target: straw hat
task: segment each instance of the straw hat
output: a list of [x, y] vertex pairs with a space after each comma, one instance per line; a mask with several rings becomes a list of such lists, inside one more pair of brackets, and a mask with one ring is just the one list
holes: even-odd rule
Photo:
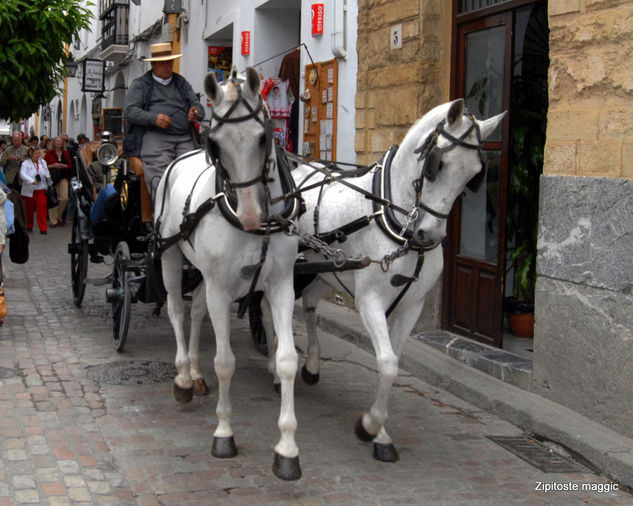
[[158, 43], [150, 45], [151, 56], [150, 58], [146, 58], [145, 61], [165, 61], [180, 58], [183, 54], [172, 54], [172, 47], [171, 43], [167, 42], [168, 43]]

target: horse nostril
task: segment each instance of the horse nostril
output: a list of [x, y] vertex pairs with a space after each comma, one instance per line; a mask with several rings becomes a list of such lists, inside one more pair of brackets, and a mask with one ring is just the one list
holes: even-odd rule
[[418, 229], [415, 234], [416, 243], [417, 242], [420, 244], [424, 244], [425, 236], [425, 234], [424, 230], [420, 229]]

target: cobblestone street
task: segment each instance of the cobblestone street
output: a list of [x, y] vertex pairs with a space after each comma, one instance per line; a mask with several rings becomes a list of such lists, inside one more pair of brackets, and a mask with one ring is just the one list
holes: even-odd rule
[[[212, 394], [181, 406], [171, 395], [175, 344], [165, 308], [159, 317], [152, 316], [154, 305], [134, 304], [127, 345], [121, 355], [112, 348], [110, 308], [105, 302], [105, 286], [88, 286], [82, 308], [73, 305], [67, 249], [71, 227], [49, 229], [48, 235], [30, 234], [30, 262], [14, 266], [4, 255], [5, 289], [9, 312], [0, 333], [0, 506], [19, 504], [136, 504], [140, 505], [287, 504], [385, 504], [470, 504], [493, 505], [522, 504], [633, 504], [633, 498], [622, 490], [608, 491], [612, 482], [589, 471], [570, 473], [543, 473], [486, 437], [523, 435], [520, 429], [402, 371], [392, 392], [387, 427], [401, 458], [395, 465], [373, 460], [371, 444], [357, 440], [352, 429], [358, 416], [371, 405], [377, 382], [374, 357], [323, 332], [321, 382], [309, 387], [298, 378], [295, 384], [295, 406], [298, 422], [297, 434], [303, 477], [294, 483], [278, 480], [271, 471], [273, 448], [278, 440], [279, 397], [274, 393], [265, 358], [256, 351], [249, 336], [247, 319], [234, 321], [233, 343], [237, 369], [231, 387], [233, 410], [232, 424], [239, 453], [234, 459], [215, 459], [210, 452], [215, 423], [216, 382], [213, 370], [213, 340], [208, 317], [205, 323], [201, 348], [202, 366]], [[603, 491], [538, 491], [538, 483], [600, 487]], [[296, 347], [305, 349], [305, 329], [299, 318], [295, 318]], [[109, 274], [109, 265], [89, 265], [89, 279]]]

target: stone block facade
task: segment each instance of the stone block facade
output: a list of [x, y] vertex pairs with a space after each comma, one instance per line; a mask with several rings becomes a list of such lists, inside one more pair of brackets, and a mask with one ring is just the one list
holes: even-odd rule
[[[356, 150], [358, 163], [370, 163], [377, 160], [392, 144], [399, 143], [415, 121], [433, 107], [449, 99], [450, 60], [452, 11], [451, 2], [438, 2], [434, 0], [358, 0], [358, 33], [357, 48], [359, 60], [356, 108]], [[402, 25], [402, 48], [390, 50], [390, 32], [393, 25]]]
[[633, 50], [633, 0], [559, 0], [549, 3], [550, 50], [549, 103], [545, 173], [582, 176], [633, 177], [631, 162], [624, 156], [631, 153], [633, 140], [633, 66], [630, 61]]

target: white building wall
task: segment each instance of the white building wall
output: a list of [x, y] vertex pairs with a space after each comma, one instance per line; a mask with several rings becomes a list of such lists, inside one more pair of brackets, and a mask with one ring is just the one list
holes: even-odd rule
[[[184, 11], [180, 17], [180, 41], [182, 54], [179, 72], [187, 78], [196, 92], [203, 92], [203, 81], [207, 71], [208, 45], [232, 45], [233, 64], [241, 69], [251, 64], [265, 77], [277, 76], [283, 55], [268, 59], [301, 43], [306, 44], [301, 50], [301, 91], [303, 91], [305, 65], [310, 63], [309, 53], [315, 62], [332, 60], [342, 48], [333, 51], [335, 26], [339, 25], [340, 37], [337, 46], [345, 46], [347, 56], [338, 60], [337, 160], [354, 163], [355, 111], [356, 77], [358, 65], [356, 47], [358, 9], [355, 0], [320, 0], [324, 5], [324, 33], [316, 37], [311, 34], [311, 0], [235, 0], [228, 2], [221, 0], [183, 0]], [[149, 63], [139, 61], [140, 56], [149, 56], [149, 46], [153, 43], [171, 40], [170, 26], [162, 12], [163, 2], [141, 1], [139, 6], [129, 2], [129, 38], [130, 56], [125, 65], [110, 68], [106, 74], [106, 95], [101, 107], [121, 107], [122, 91], [114, 90], [115, 86], [125, 87], [150, 68]], [[91, 106], [94, 93], [81, 93], [81, 79], [68, 78], [67, 131], [72, 138], [83, 132], [92, 138]], [[84, 30], [80, 37], [81, 49], [71, 48], [76, 60], [89, 56], [98, 59], [100, 51], [97, 47], [101, 41], [101, 26], [96, 5], [90, 8], [95, 14], [90, 31]], [[131, 42], [161, 19], [163, 30], [150, 40]], [[241, 31], [251, 31], [251, 53], [247, 56], [241, 55]], [[70, 116], [70, 101], [74, 100], [74, 116]], [[303, 108], [301, 108], [300, 126], [303, 124]], [[53, 118], [53, 130], [57, 124]]]

